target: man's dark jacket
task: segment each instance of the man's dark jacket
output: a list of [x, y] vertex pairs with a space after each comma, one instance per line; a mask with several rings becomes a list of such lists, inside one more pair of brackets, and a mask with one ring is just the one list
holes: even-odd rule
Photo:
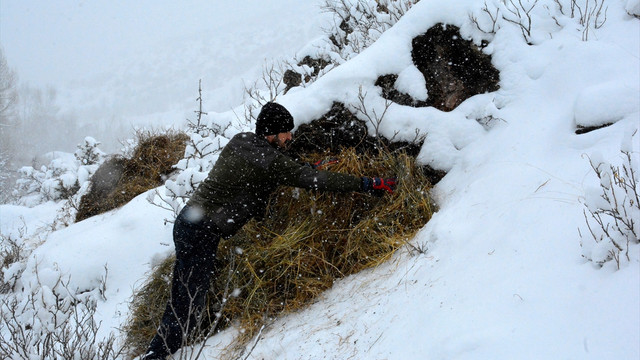
[[232, 138], [222, 151], [214, 167], [192, 196], [188, 205], [203, 210], [205, 215], [215, 223], [223, 236], [231, 236], [254, 216], [262, 216], [271, 193], [280, 185], [284, 185], [310, 189], [345, 192], [361, 190], [361, 179], [351, 175], [318, 170], [299, 164], [273, 147], [263, 136], [258, 136], [253, 133], [240, 133]]

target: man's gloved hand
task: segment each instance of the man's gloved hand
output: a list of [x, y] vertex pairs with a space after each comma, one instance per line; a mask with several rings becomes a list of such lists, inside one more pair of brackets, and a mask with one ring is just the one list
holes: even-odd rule
[[395, 178], [387, 178], [371, 177], [373, 178], [366, 177], [362, 177], [362, 191], [378, 196], [382, 196], [386, 192], [393, 194], [396, 187], [397, 179]]
[[329, 165], [335, 164], [338, 163], [339, 160], [336, 158], [329, 158], [331, 159], [326, 159], [318, 161], [310, 166], [314, 169], [320, 170], [323, 167]]

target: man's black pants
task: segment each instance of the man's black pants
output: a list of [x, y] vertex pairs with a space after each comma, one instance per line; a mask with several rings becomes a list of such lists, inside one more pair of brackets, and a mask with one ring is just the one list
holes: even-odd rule
[[171, 295], [164, 313], [161, 324], [156, 335], [151, 341], [147, 354], [143, 359], [162, 359], [175, 352], [183, 345], [183, 341], [193, 330], [198, 323], [205, 299], [215, 267], [215, 256], [220, 237], [218, 228], [207, 217], [195, 216], [193, 208], [186, 206], [181, 212], [174, 223], [173, 234], [176, 256], [176, 261], [174, 266]]

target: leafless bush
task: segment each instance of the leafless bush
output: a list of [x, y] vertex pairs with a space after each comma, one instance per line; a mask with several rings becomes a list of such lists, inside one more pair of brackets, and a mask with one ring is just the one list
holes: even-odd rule
[[324, 11], [333, 15], [334, 21], [332, 28], [325, 30], [329, 38], [331, 47], [345, 62], [366, 48], [378, 39], [380, 35], [392, 26], [418, 1], [406, 0], [343, 0], [335, 1], [325, 0], [321, 7]]
[[[257, 80], [249, 87], [245, 86], [245, 95], [261, 106], [268, 102], [275, 100], [278, 96], [283, 93], [285, 89], [285, 85], [283, 81], [284, 73], [286, 70], [285, 63], [281, 62], [277, 62], [269, 64], [264, 64], [261, 78]], [[254, 120], [252, 110], [249, 114], [251, 119]]]
[[504, 3], [508, 14], [503, 14], [502, 18], [505, 20], [514, 24], [520, 28], [521, 32], [527, 43], [531, 44], [531, 38], [532, 20], [531, 13], [538, 3], [538, 0], [533, 1], [531, 4], [524, 5], [522, 0], [517, 0], [517, 2], [510, 0]]
[[405, 245], [411, 255], [415, 256], [418, 255], [423, 255], [427, 254], [429, 250], [428, 243], [429, 242], [418, 242], [414, 244], [407, 240], [405, 243]]
[[559, 10], [563, 15], [578, 19], [579, 24], [583, 27], [582, 34], [582, 40], [587, 41], [588, 40], [591, 28], [598, 29], [603, 26], [607, 19], [607, 13], [608, 7], [604, 7], [604, 0], [570, 0], [568, 6], [564, 6], [562, 0], [554, 0]]
[[[382, 136], [380, 133], [380, 128], [387, 113], [392, 104], [392, 100], [385, 99], [384, 107], [381, 112], [372, 107], [366, 103], [367, 93], [363, 91], [362, 87], [359, 87], [358, 102], [350, 107], [358, 114], [365, 118], [368, 123], [374, 128], [374, 136], [381, 145], [382, 143]], [[397, 134], [396, 132], [390, 140], [393, 140]]]
[[630, 261], [629, 249], [631, 245], [640, 243], [640, 186], [637, 174], [637, 158], [633, 161], [633, 154], [628, 151], [622, 151], [625, 161], [621, 167], [589, 158], [590, 165], [600, 181], [600, 194], [591, 193], [586, 195], [584, 214], [586, 226], [585, 232], [579, 230], [586, 258], [601, 265], [613, 259], [619, 269], [622, 260]]
[[570, 18], [577, 18], [583, 27], [582, 40], [587, 42], [589, 35], [590, 28], [597, 29], [602, 27], [606, 21], [607, 17], [606, 14], [608, 8], [604, 8], [604, 0], [584, 0], [584, 2], [579, 5], [579, 0], [571, 0], [570, 7]]
[[473, 13], [469, 15], [469, 19], [476, 27], [480, 31], [487, 34], [495, 34], [497, 30], [501, 28], [501, 22], [505, 21], [515, 25], [519, 28], [527, 44], [532, 45], [531, 33], [533, 21], [531, 13], [538, 3], [538, 0], [531, 1], [513, 0], [503, 0], [498, 4], [488, 5], [486, 1], [481, 9], [483, 19]]
[[480, 10], [488, 17], [489, 21], [489, 28], [481, 24], [481, 22], [477, 16], [473, 14], [473, 13], [469, 15], [469, 18], [476, 27], [479, 30], [484, 33], [491, 34], [495, 34], [499, 27], [498, 21], [500, 18], [500, 9], [497, 7], [490, 9], [485, 0], [483, 8]]
[[[481, 16], [470, 13], [469, 18], [479, 31], [489, 34], [495, 34], [497, 30], [501, 28], [501, 22], [505, 21], [515, 25], [519, 28], [526, 42], [531, 45], [534, 19], [533, 14], [534, 9], [542, 3], [538, 0], [501, 0], [490, 5], [485, 1], [481, 11]], [[607, 9], [604, 5], [605, 0], [554, 0], [556, 9], [552, 9], [552, 3], [546, 4], [542, 2], [543, 6], [547, 11], [548, 15], [561, 27], [558, 14], [576, 19], [582, 28], [582, 40], [587, 41], [592, 30], [599, 29], [603, 26], [607, 18]]]
[[24, 244], [20, 238], [16, 239], [11, 236], [0, 235], [0, 294], [5, 294], [13, 290], [18, 278], [24, 269], [22, 262], [26, 256]]
[[199, 79], [198, 97], [196, 100], [199, 105], [198, 110], [195, 110], [196, 118], [195, 122], [190, 120], [188, 120], [187, 128], [192, 132], [205, 136], [209, 135], [208, 134], [209, 130], [204, 124], [202, 120], [203, 115], [209, 114], [203, 111], [202, 92], [202, 81]]
[[76, 296], [69, 288], [69, 280], [59, 277], [57, 283], [53, 286], [42, 285], [39, 280], [37, 286], [26, 293], [12, 293], [4, 295], [0, 300], [0, 358], [16, 360], [48, 359], [59, 360], [75, 359], [82, 360], [109, 360], [118, 358], [122, 350], [113, 334], [101, 339], [98, 334], [100, 326], [94, 319], [96, 308], [96, 301], [90, 296]]
[[[390, 108], [394, 102], [388, 99], [384, 99], [384, 106], [375, 106], [367, 101], [367, 94], [360, 86], [358, 94], [358, 101], [349, 105], [350, 109], [364, 121], [371, 125], [373, 131], [372, 135], [375, 140], [375, 147], [381, 150], [383, 149], [391, 153], [390, 144], [394, 142], [399, 133], [396, 129], [391, 137], [387, 138], [381, 134], [381, 127]], [[414, 138], [405, 142], [401, 141], [396, 143], [392, 150], [396, 152], [405, 150], [417, 144], [422, 144], [426, 138], [426, 134], [420, 131], [420, 129], [416, 128]]]
[[209, 121], [205, 121], [204, 116], [209, 114], [203, 110], [202, 88], [200, 80], [197, 99], [198, 107], [194, 112], [196, 116], [195, 120], [187, 119], [187, 133], [186, 146], [182, 158], [172, 167], [181, 171], [166, 180], [163, 194], [157, 187], [147, 198], [151, 204], [173, 212], [173, 220], [166, 219], [167, 222], [172, 222], [197, 187], [203, 179], [202, 173], [208, 173], [211, 167], [213, 159], [223, 148], [222, 140], [226, 139], [225, 132], [230, 128], [231, 124], [225, 126]]
[[56, 216], [51, 223], [46, 225], [44, 228], [47, 232], [51, 232], [56, 231], [69, 226], [75, 222], [77, 213], [79, 208], [82, 196], [85, 194], [89, 184], [85, 184], [86, 186], [81, 187], [74, 195], [69, 198], [65, 200], [61, 207], [56, 211]]

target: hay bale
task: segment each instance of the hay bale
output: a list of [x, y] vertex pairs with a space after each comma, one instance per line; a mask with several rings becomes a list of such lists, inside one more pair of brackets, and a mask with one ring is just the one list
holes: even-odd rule
[[91, 186], [88, 192], [81, 198], [76, 218], [77, 222], [119, 207], [125, 204], [138, 195], [163, 184], [167, 175], [174, 171], [173, 166], [183, 157], [188, 136], [181, 132], [168, 132], [161, 134], [150, 132], [141, 132], [137, 133], [138, 143], [129, 157], [115, 156], [105, 161], [91, 178]]
[[113, 156], [104, 161], [90, 179], [91, 183], [89, 191], [81, 197], [80, 203], [76, 215], [76, 222], [80, 221], [105, 212], [120, 206], [110, 200], [109, 195], [114, 192], [124, 171], [126, 159], [120, 156]]
[[[401, 180], [394, 196], [377, 197], [358, 193], [343, 194], [318, 192], [282, 187], [271, 197], [265, 218], [260, 221], [252, 220], [235, 236], [221, 241], [218, 253], [217, 276], [214, 280], [209, 295], [208, 321], [213, 322], [214, 314], [221, 313], [222, 317], [218, 327], [222, 329], [232, 323], [237, 324], [245, 330], [235, 345], [239, 346], [255, 335], [260, 327], [266, 320], [304, 307], [339, 279], [367, 268], [374, 267], [390, 258], [395, 251], [406, 243], [432, 217], [433, 205], [428, 195], [430, 184], [412, 157], [405, 154], [359, 155], [352, 149], [347, 149], [338, 154], [341, 161], [330, 170], [360, 175], [396, 176]], [[143, 323], [137, 317], [147, 317], [157, 313], [145, 309], [155, 303], [161, 291], [165, 302], [169, 296], [167, 286], [153, 288], [155, 281], [151, 281], [135, 295], [132, 309], [133, 323]], [[138, 344], [147, 344], [155, 328], [149, 331], [135, 327], [126, 330], [128, 346], [135, 348]], [[229, 289], [235, 291], [220, 312], [220, 304], [224, 293]], [[163, 278], [170, 276], [170, 269], [164, 269]], [[310, 163], [318, 159], [318, 155], [307, 158]], [[145, 351], [139, 347], [135, 351]], [[148, 301], [143, 298], [151, 296]]]

